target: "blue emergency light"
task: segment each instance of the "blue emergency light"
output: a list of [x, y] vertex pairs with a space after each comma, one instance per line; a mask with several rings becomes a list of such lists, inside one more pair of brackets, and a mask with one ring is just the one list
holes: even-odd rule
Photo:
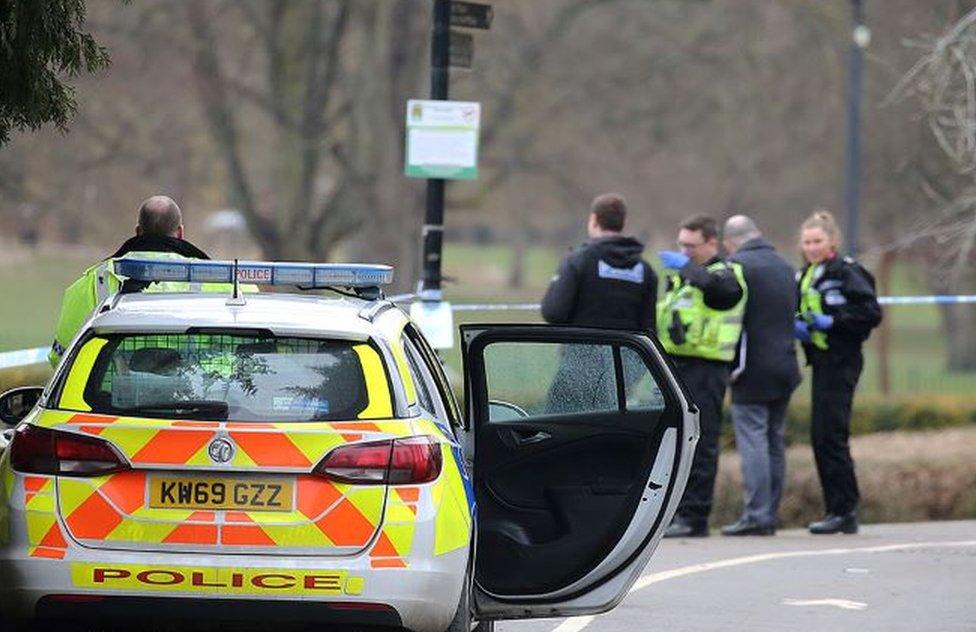
[[276, 262], [194, 260], [190, 261], [122, 258], [115, 262], [114, 270], [119, 276], [142, 282], [233, 283], [235, 271], [238, 283], [265, 285], [287, 285], [305, 288], [372, 288], [392, 283], [394, 270], [391, 266], [375, 264], [321, 264]]

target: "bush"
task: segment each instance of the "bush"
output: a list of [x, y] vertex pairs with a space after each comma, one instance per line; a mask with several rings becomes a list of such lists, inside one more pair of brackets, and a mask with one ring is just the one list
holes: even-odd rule
[[[935, 431], [880, 433], [853, 438], [851, 443], [861, 494], [860, 517], [865, 522], [896, 522], [976, 518], [976, 426]], [[821, 490], [810, 447], [797, 445], [787, 451], [787, 476], [779, 518], [784, 527], [802, 526], [821, 517], [824, 511]], [[712, 521], [713, 526], [729, 524], [738, 518], [742, 510], [740, 460], [736, 452], [724, 452], [720, 459]]]

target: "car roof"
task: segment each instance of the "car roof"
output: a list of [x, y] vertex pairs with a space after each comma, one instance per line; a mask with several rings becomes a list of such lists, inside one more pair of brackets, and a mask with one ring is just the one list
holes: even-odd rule
[[95, 317], [90, 326], [98, 333], [152, 332], [167, 333], [183, 332], [190, 327], [267, 329], [278, 335], [304, 335], [364, 341], [372, 337], [384, 337], [381, 329], [376, 327], [368, 316], [360, 316], [379, 302], [354, 298], [276, 293], [250, 293], [244, 295], [244, 305], [228, 305], [229, 296], [224, 293], [169, 294], [161, 293], [133, 293], [120, 295], [113, 306]]

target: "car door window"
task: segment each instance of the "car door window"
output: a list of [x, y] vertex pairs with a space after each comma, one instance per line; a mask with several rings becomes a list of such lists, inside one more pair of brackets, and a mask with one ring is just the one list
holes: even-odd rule
[[618, 411], [620, 407], [613, 349], [608, 345], [532, 343], [497, 343], [485, 348], [485, 365], [489, 399], [497, 405], [491, 407], [489, 419], [495, 422], [500, 409], [497, 403], [505, 403], [517, 407], [530, 416], [576, 413]]
[[440, 358], [414, 326], [408, 324], [404, 330], [404, 334], [418, 352], [425, 366], [432, 377], [436, 391], [439, 395], [448, 421], [452, 427], [459, 428], [463, 425], [458, 403], [442, 365]]
[[407, 358], [408, 367], [417, 393], [418, 403], [426, 412], [437, 415], [438, 411], [435, 407], [431, 393], [432, 387], [431, 381], [429, 376], [419, 368], [421, 363], [416, 350], [407, 338], [404, 335], [401, 341]]
[[622, 346], [572, 343], [567, 344], [514, 342], [492, 344], [485, 349], [485, 366], [489, 403], [489, 421], [506, 421], [543, 415], [578, 414], [638, 410], [664, 411], [665, 403], [660, 387], [634, 349]]
[[637, 410], [662, 411], [666, 408], [666, 402], [661, 388], [638, 354], [631, 347], [621, 347], [620, 352], [624, 375], [625, 399], [625, 408], [632, 411]]

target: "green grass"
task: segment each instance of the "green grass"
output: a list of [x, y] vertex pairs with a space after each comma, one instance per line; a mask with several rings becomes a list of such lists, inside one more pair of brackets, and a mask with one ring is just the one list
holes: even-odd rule
[[72, 255], [45, 252], [15, 257], [11, 262], [0, 265], [0, 290], [5, 298], [0, 304], [0, 351], [46, 346], [50, 346], [59, 311], [64, 289], [94, 262], [88, 258]]

